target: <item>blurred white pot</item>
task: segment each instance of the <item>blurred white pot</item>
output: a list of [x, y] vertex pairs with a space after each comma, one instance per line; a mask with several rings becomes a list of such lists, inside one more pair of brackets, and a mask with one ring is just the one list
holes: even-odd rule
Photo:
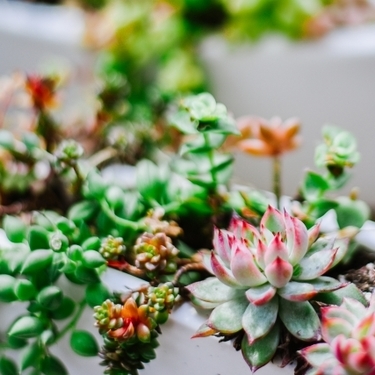
[[[372, 166], [375, 160], [374, 136], [375, 112], [375, 24], [339, 29], [319, 40], [308, 42], [291, 42], [277, 36], [266, 38], [255, 45], [229, 45], [219, 38], [209, 38], [202, 44], [201, 53], [215, 97], [227, 107], [237, 117], [250, 114], [270, 118], [276, 115], [285, 119], [296, 115], [302, 122], [303, 145], [301, 149], [286, 156], [283, 165], [283, 176], [284, 194], [295, 195], [304, 167], [314, 167], [313, 159], [315, 146], [321, 140], [321, 125], [328, 123], [334, 124], [352, 132], [357, 139], [362, 158], [356, 167], [349, 187], [358, 186], [360, 190], [360, 197], [375, 207], [375, 170]], [[238, 155], [235, 175], [238, 182], [251, 182], [260, 188], [268, 190], [271, 186], [270, 160]]]

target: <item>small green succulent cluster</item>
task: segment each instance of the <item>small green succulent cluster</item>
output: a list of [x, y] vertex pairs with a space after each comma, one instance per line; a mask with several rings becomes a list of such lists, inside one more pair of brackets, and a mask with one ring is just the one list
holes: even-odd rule
[[[21, 350], [18, 364], [4, 354], [1, 359], [0, 368], [2, 374], [20, 373], [30, 368], [47, 374], [57, 370], [60, 375], [68, 374], [64, 364], [50, 352], [50, 346], [57, 343], [66, 334], [70, 334], [70, 344], [73, 351], [82, 356], [96, 356], [99, 350], [98, 342], [90, 332], [77, 328], [76, 324], [86, 306], [94, 306], [110, 295], [106, 287], [101, 283], [100, 276], [106, 267], [106, 261], [98, 251], [100, 244], [99, 238], [90, 235], [89, 231], [83, 231], [79, 220], [68, 219], [53, 212], [44, 211], [33, 215], [29, 223], [12, 216], [6, 216], [3, 221], [3, 228], [9, 240], [8, 244], [2, 246], [0, 261], [0, 301], [9, 303], [18, 301], [26, 304], [25, 311], [15, 317], [7, 329], [2, 350], [13, 349]], [[79, 299], [63, 286], [63, 279], [70, 284], [77, 284], [83, 287], [84, 295]], [[65, 322], [63, 326], [57, 324], [61, 321]]]

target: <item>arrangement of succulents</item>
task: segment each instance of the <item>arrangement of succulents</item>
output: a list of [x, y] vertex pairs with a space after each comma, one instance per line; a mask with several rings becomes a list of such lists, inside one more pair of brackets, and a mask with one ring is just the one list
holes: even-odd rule
[[[121, 117], [120, 110], [127, 101], [125, 81], [117, 77], [99, 89], [94, 123], [90, 125], [90, 137], [84, 138], [87, 124], [81, 124], [81, 129], [58, 122], [52, 111], [57, 100], [58, 77], [17, 75], [1, 80], [0, 183], [0, 206], [1, 226], [8, 239], [0, 247], [0, 299], [2, 303], [18, 305], [23, 310], [1, 334], [0, 372], [5, 375], [28, 372], [35, 374], [67, 374], [66, 366], [49, 348], [68, 335], [72, 350], [80, 356], [101, 356], [105, 374], [135, 374], [157, 355], [158, 337], [176, 304], [189, 300], [201, 307], [212, 311], [206, 323], [197, 329], [195, 337], [216, 336], [240, 349], [252, 372], [279, 356], [284, 364], [298, 358], [296, 373], [327, 374], [358, 374], [373, 368], [372, 339], [372, 307], [354, 284], [339, 278], [359, 252], [355, 237], [370, 214], [369, 208], [353, 192], [350, 197], [333, 197], [333, 193], [349, 179], [349, 170], [359, 159], [354, 138], [347, 132], [332, 126], [324, 127], [323, 142], [316, 150], [316, 164], [323, 172], [307, 170], [296, 197], [282, 204], [282, 155], [298, 146], [299, 120], [244, 118], [236, 122], [223, 106], [207, 93], [177, 97], [158, 115], [171, 138], [145, 147], [142, 154], [132, 147], [125, 147], [128, 122]], [[274, 195], [231, 184], [234, 146], [248, 153], [273, 158]], [[140, 288], [109, 291], [100, 278], [108, 267], [137, 276], [146, 282]], [[111, 165], [135, 160], [135, 182], [122, 183], [120, 178], [109, 181], [105, 173]], [[90, 331], [80, 329], [78, 322], [87, 305], [93, 309], [93, 323], [102, 337], [100, 345]], [[339, 229], [334, 233], [322, 233], [320, 223], [322, 217], [333, 209]], [[79, 300], [70, 294], [73, 283], [84, 290]], [[114, 127], [119, 131], [118, 143], [109, 136]], [[22, 122], [14, 115], [21, 111], [26, 119]], [[7, 352], [16, 350], [16, 358]]]

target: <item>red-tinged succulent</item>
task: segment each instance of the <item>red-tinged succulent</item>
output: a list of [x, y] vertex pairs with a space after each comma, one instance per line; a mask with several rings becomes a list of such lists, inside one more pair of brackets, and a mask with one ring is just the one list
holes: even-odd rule
[[48, 108], [54, 107], [56, 103], [56, 98], [55, 91], [57, 83], [56, 78], [50, 77], [42, 77], [35, 75], [29, 75], [26, 80], [26, 90], [30, 93], [33, 104], [38, 110], [42, 111]]
[[298, 147], [300, 143], [300, 139], [298, 135], [300, 128], [300, 122], [294, 118], [289, 119], [284, 122], [278, 117], [275, 117], [269, 120], [253, 117], [245, 117], [238, 120], [238, 127], [242, 135], [242, 139], [238, 140], [237, 147], [243, 151], [250, 154], [260, 156], [278, 156], [288, 151], [293, 150]]
[[320, 324], [318, 316], [309, 301], [319, 293], [335, 290], [345, 285], [332, 278], [322, 275], [342, 258], [347, 248], [347, 242], [342, 240], [335, 243], [335, 239], [319, 238], [319, 224], [308, 230], [302, 222], [285, 211], [281, 212], [270, 206], [261, 220], [259, 230], [238, 217], [233, 217], [229, 230], [215, 229], [213, 244], [214, 250], [205, 256], [205, 265], [215, 276], [188, 286], [194, 302], [204, 308], [213, 308], [211, 315], [195, 336], [200, 337], [214, 334], [231, 335], [245, 331], [241, 346], [242, 352], [250, 367], [255, 370], [271, 360], [280, 342], [280, 328], [282, 323], [290, 333], [301, 340], [307, 341], [320, 339]]
[[128, 298], [123, 305], [113, 303], [112, 301], [107, 300], [100, 306], [95, 307], [94, 311], [95, 311], [94, 317], [96, 320], [96, 325], [102, 333], [106, 332], [108, 336], [119, 341], [126, 341], [137, 337], [142, 342], [150, 342], [151, 330], [156, 327], [156, 323], [149, 316], [149, 305], [143, 305], [137, 306], [136, 301], [132, 298]]
[[354, 299], [349, 298], [345, 298], [340, 306], [329, 306], [321, 309], [322, 315], [322, 336], [325, 342], [316, 344], [306, 348], [300, 351], [303, 357], [310, 363], [313, 368], [307, 373], [310, 375], [370, 375], [375, 374], [375, 295], [373, 295], [368, 309], [360, 302]]

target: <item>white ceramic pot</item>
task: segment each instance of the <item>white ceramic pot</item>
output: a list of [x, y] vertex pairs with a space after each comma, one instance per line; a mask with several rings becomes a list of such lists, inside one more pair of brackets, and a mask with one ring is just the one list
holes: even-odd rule
[[[313, 159], [315, 146], [321, 139], [321, 125], [328, 123], [335, 124], [352, 132], [358, 141], [358, 147], [362, 157], [360, 163], [354, 168], [354, 175], [349, 187], [360, 186], [360, 197], [375, 207], [375, 170], [372, 166], [375, 159], [375, 149], [373, 145], [375, 116], [375, 24], [338, 29], [318, 41], [292, 42], [281, 37], [271, 36], [253, 45], [230, 45], [219, 38], [209, 38], [202, 44], [201, 53], [214, 96], [238, 117], [250, 114], [270, 118], [276, 115], [285, 119], [296, 116], [302, 120], [303, 145], [301, 149], [286, 156], [283, 163], [283, 179], [284, 193], [293, 196], [297, 191], [297, 184], [301, 180], [303, 171], [307, 167], [314, 167]], [[238, 155], [236, 165], [236, 178], [239, 183], [253, 183], [261, 189], [270, 190], [271, 184], [270, 161], [265, 159]]]

